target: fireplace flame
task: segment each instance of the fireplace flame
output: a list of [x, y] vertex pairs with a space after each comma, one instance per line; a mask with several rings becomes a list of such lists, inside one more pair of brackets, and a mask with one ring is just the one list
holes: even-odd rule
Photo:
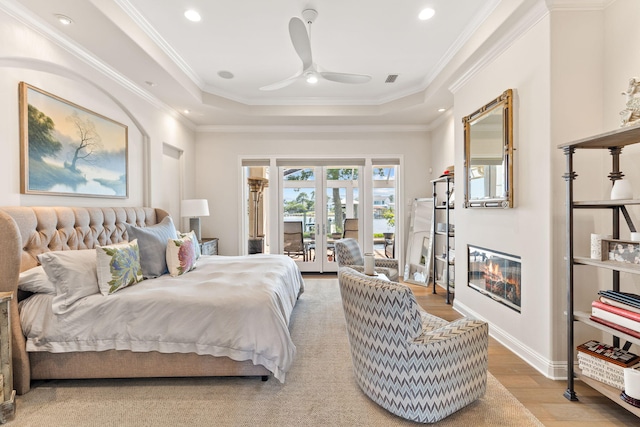
[[489, 263], [484, 265], [484, 269], [485, 279], [492, 282], [505, 282], [512, 285], [517, 285], [517, 278], [513, 277], [505, 277], [502, 272], [499, 264], [489, 261]]

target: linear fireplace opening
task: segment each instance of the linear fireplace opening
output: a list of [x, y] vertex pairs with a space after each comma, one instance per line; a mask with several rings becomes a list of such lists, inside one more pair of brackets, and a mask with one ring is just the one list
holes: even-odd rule
[[521, 257], [475, 246], [468, 245], [468, 286], [518, 312], [521, 312]]

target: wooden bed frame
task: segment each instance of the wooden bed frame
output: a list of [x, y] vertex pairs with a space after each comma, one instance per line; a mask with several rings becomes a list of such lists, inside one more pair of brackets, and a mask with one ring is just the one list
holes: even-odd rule
[[105, 245], [127, 241], [124, 223], [142, 226], [155, 225], [169, 214], [161, 209], [134, 207], [94, 208], [68, 207], [1, 207], [0, 212], [0, 290], [14, 293], [10, 313], [13, 377], [5, 380], [12, 380], [17, 394], [24, 394], [30, 390], [31, 380], [96, 378], [186, 377], [197, 376], [260, 376], [265, 381], [272, 372], [260, 365], [255, 365], [250, 361], [238, 362], [226, 357], [217, 357], [192, 353], [181, 353], [137, 352], [118, 350], [95, 352], [51, 353], [26, 351], [26, 340], [22, 332], [18, 310], [18, 301], [25, 296], [18, 292], [18, 279], [21, 272], [37, 266], [37, 255], [50, 250], [67, 250], [90, 249], [98, 245]]

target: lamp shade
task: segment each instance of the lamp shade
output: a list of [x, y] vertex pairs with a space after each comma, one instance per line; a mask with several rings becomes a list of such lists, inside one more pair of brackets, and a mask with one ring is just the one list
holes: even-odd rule
[[181, 215], [184, 217], [192, 217], [209, 216], [209, 212], [208, 203], [207, 199], [189, 199], [181, 201]]

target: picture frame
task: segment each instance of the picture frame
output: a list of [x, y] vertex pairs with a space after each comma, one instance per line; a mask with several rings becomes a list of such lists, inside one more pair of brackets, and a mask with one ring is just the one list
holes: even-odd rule
[[627, 240], [613, 239], [602, 239], [601, 261], [610, 261], [636, 265], [640, 264], [640, 242]]
[[21, 194], [37, 194], [94, 197], [117, 198], [128, 198], [128, 127], [111, 119], [21, 81], [19, 87], [21, 189]]

